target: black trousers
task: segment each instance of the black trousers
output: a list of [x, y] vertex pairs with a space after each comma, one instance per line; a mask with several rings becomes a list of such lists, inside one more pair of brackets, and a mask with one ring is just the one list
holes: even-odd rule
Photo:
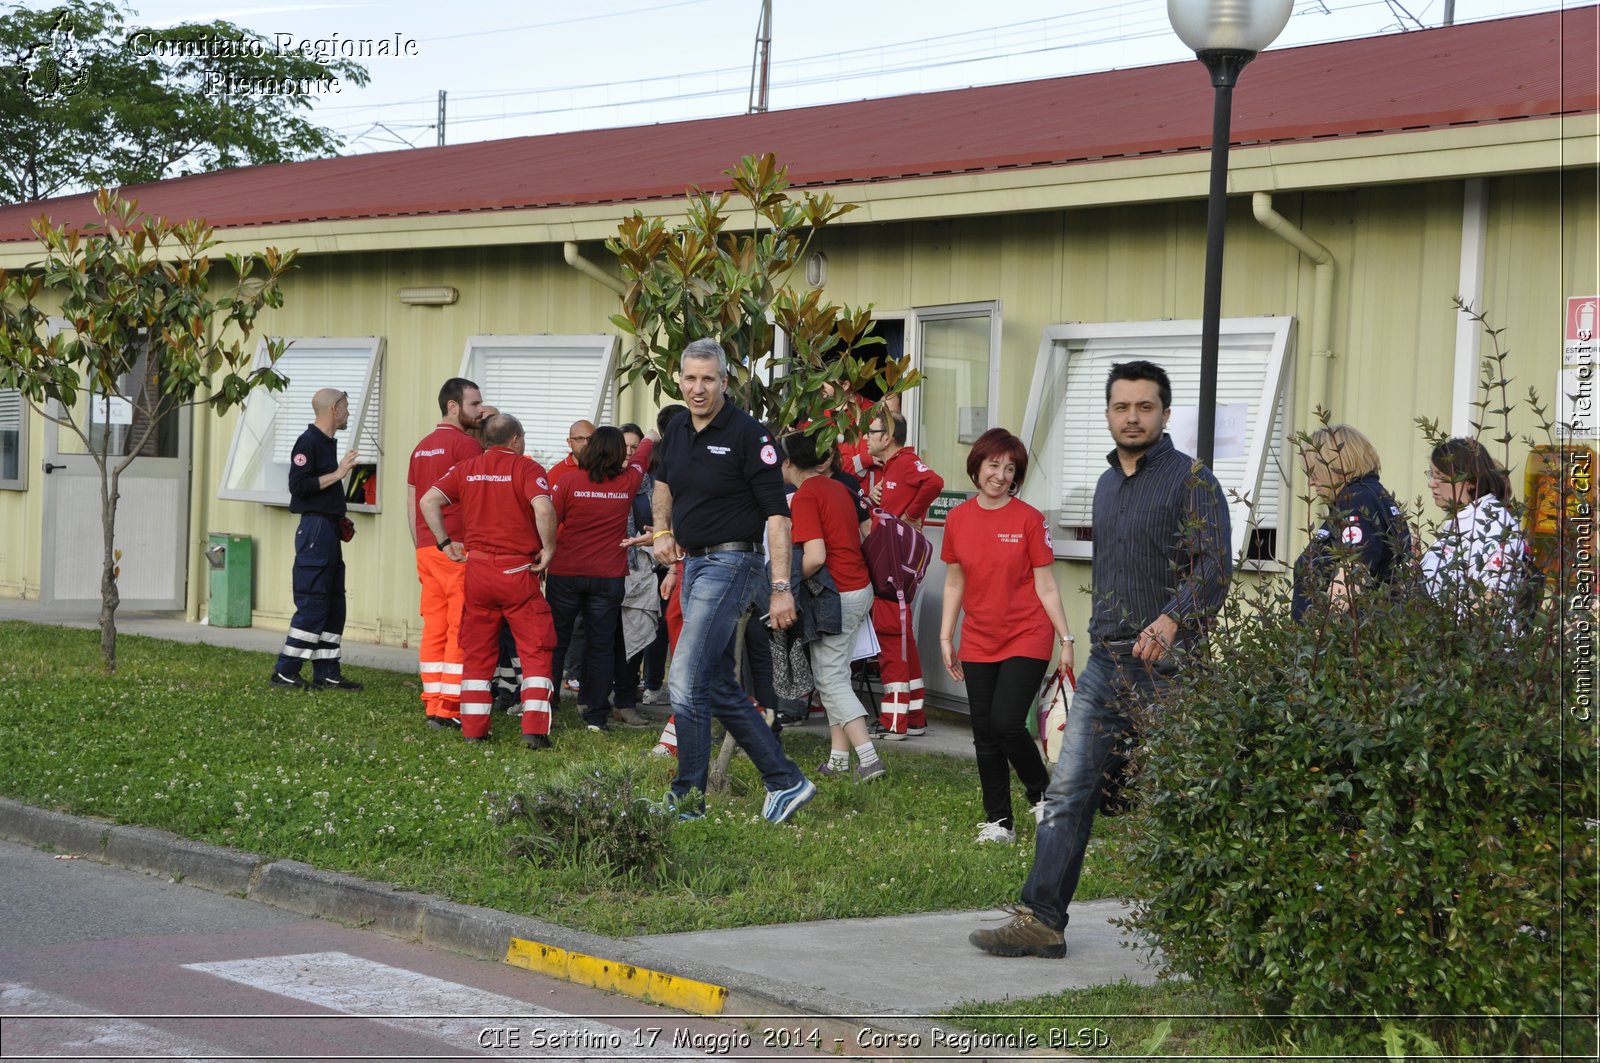
[[1050, 778], [1026, 721], [1049, 664], [1048, 660], [1015, 656], [998, 662], [962, 662], [968, 696], [972, 732], [986, 821], [1013, 827], [1010, 782], [1012, 769], [1024, 786], [1030, 806], [1043, 798]]

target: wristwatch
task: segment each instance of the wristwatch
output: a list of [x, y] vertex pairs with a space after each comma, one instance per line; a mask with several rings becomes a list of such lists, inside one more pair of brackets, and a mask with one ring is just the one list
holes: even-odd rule
[[438, 550], [443, 551], [454, 541], [449, 537], [445, 537], [445, 538], [435, 543]]
[[770, 582], [770, 590], [775, 593], [789, 593], [791, 590], [791, 586], [788, 580], [778, 580]]
[[1075, 638], [1073, 634], [1070, 633], [1061, 637], [1059, 641], [1064, 644], [1071, 644], [1075, 643]]

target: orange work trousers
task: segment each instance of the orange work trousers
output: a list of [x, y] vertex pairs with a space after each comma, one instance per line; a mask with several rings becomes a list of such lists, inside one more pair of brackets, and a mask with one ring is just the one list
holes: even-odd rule
[[452, 561], [444, 552], [432, 544], [416, 548], [416, 562], [421, 591], [422, 630], [419, 645], [419, 669], [422, 687], [421, 697], [427, 716], [448, 720], [458, 720], [464, 656], [459, 638], [464, 598], [465, 564]]

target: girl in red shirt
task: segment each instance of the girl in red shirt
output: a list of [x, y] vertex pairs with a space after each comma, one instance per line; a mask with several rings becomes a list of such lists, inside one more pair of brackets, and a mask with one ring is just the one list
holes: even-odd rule
[[[850, 774], [861, 784], [884, 777], [887, 769], [876, 752], [866, 725], [867, 715], [850, 684], [851, 653], [858, 629], [870, 614], [874, 595], [862, 550], [861, 526], [850, 491], [823, 471], [833, 455], [828, 451], [819, 453], [814, 436], [802, 431], [785, 439], [784, 477], [796, 490], [790, 500], [793, 545], [801, 551], [801, 577], [809, 579], [825, 567], [840, 595], [840, 631], [819, 637], [808, 644], [815, 686], [830, 723], [831, 750], [829, 760], [820, 766], [817, 774], [836, 777]], [[859, 761], [852, 774], [850, 754], [853, 748]]]
[[[947, 564], [940, 638], [943, 661], [953, 680], [965, 681], [985, 816], [977, 841], [1010, 844], [1015, 841], [1009, 777], [1014, 769], [1038, 815], [1050, 778], [1025, 721], [1059, 641], [1061, 670], [1072, 667], [1072, 638], [1052, 571], [1054, 556], [1046, 520], [1039, 511], [1014, 497], [1026, 475], [1029, 457], [1022, 441], [1004, 429], [994, 428], [979, 436], [968, 456], [967, 471], [979, 494], [951, 510], [945, 528], [941, 557]], [[957, 617], [963, 612], [958, 649], [956, 645]]]

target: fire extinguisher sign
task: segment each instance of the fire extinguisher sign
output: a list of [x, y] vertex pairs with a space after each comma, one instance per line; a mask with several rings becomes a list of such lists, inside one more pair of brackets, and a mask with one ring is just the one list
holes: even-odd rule
[[1587, 364], [1594, 361], [1597, 348], [1596, 334], [1600, 329], [1600, 296], [1588, 296], [1567, 298], [1564, 348], [1565, 364]]

